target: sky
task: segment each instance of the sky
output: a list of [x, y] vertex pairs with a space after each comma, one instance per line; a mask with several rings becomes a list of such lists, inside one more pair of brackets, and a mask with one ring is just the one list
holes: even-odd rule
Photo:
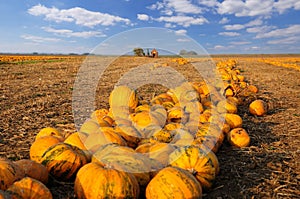
[[0, 53], [62, 53], [66, 54], [75, 53], [107, 52], [109, 54], [125, 53], [136, 47], [147, 48], [155, 48], [172, 52], [176, 54], [181, 50], [199, 50], [211, 54], [255, 54], [300, 53], [300, 0], [162, 0], [158, 1], [146, 0], [46, 0], [39, 1], [35, 0], [0, 0]]

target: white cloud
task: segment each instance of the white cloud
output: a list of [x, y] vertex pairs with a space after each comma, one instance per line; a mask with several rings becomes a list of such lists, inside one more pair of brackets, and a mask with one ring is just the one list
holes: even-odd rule
[[180, 38], [175, 41], [182, 42], [190, 42], [192, 40], [185, 38]]
[[156, 2], [158, 3], [152, 4], [152, 5], [147, 7], [148, 9], [153, 10], [162, 10], [160, 9], [164, 8], [165, 4], [164, 6], [164, 3], [160, 2]]
[[246, 29], [247, 32], [250, 33], [261, 33], [269, 31], [277, 27], [275, 26], [259, 26], [255, 27], [251, 27]]
[[229, 22], [230, 21], [227, 17], [223, 17], [219, 22], [219, 24], [225, 24]]
[[262, 25], [263, 23], [264, 22], [260, 19], [256, 19], [254, 20], [249, 22], [243, 25], [244, 24], [239, 24], [227, 25], [223, 26], [225, 30], [239, 30], [249, 27]]
[[21, 39], [22, 38], [26, 40], [29, 40], [33, 42], [39, 43], [50, 42], [58, 42], [62, 40], [58, 38], [55, 38], [43, 37], [31, 35], [21, 35]]
[[247, 1], [239, 0], [225, 0], [221, 3], [220, 3], [217, 10], [219, 14], [233, 14], [238, 17], [247, 16], [267, 16], [271, 14], [272, 13], [274, 1], [272, 0], [245, 0]]
[[300, 1], [298, 0], [278, 0], [278, 1], [274, 3], [274, 8], [281, 14], [283, 13], [288, 9], [294, 8], [296, 10], [300, 10]]
[[175, 28], [177, 26], [175, 25], [170, 23], [166, 23], [165, 26], [167, 28]]
[[219, 35], [226, 36], [231, 36], [232, 37], [241, 35], [239, 34], [241, 33], [234, 32], [220, 32]]
[[179, 0], [181, 1], [175, 0], [166, 0], [167, 7], [175, 10], [174, 11], [174, 12], [179, 13], [196, 14], [202, 13], [201, 12], [201, 8], [197, 6], [192, 4], [190, 0]]
[[54, 33], [61, 36], [70, 37], [79, 37], [83, 38], [98, 37], [106, 37], [106, 35], [99, 31], [89, 31], [75, 32], [71, 30], [65, 29], [54, 29], [50, 27], [43, 27], [41, 28], [47, 32]]
[[162, 16], [154, 20], [161, 22], [172, 23], [176, 23], [174, 24], [180, 25], [184, 27], [188, 27], [192, 25], [201, 25], [205, 23], [208, 23], [207, 19], [203, 18], [205, 17], [200, 17], [196, 18], [188, 16]]
[[232, 25], [227, 25], [223, 26], [225, 30], [240, 30], [245, 28], [245, 26], [240, 24], [236, 24]]
[[155, 10], [160, 10], [161, 12], [162, 13], [168, 15], [173, 15], [173, 13], [190, 14], [198, 14], [202, 12], [202, 8], [194, 4], [189, 0], [163, 0], [163, 2], [158, 2], [148, 7], [148, 9]]
[[271, 40], [266, 43], [270, 44], [294, 44], [300, 41], [300, 37], [298, 36], [291, 36], [293, 37], [282, 38], [284, 39]]
[[226, 49], [225, 48], [225, 46], [221, 45], [215, 45], [213, 48], [213, 49], [218, 50]]
[[181, 29], [174, 32], [176, 33], [174, 34], [179, 35], [186, 35], [187, 31], [183, 29]]
[[148, 15], [144, 14], [137, 14], [137, 19], [144, 21], [148, 21], [150, 18]]
[[244, 25], [247, 27], [256, 26], [258, 26], [263, 24], [263, 21], [260, 19], [256, 19], [252, 21], [251, 21]]
[[236, 16], [236, 17], [253, 16], [262, 16], [269, 17], [273, 12], [277, 12], [280, 14], [284, 13], [287, 9], [291, 9], [300, 10], [300, 1], [298, 0], [244, 0], [224, 0], [223, 2], [219, 3], [215, 3], [215, 6], [219, 14], [232, 14]]
[[63, 9], [59, 10], [59, 9], [54, 7], [50, 8], [44, 6], [40, 4], [39, 4], [35, 6], [34, 6], [29, 9], [28, 8], [28, 13], [35, 16], [44, 16], [46, 20], [50, 21], [54, 21], [58, 23], [61, 22], [74, 22], [79, 25], [90, 27], [93, 27], [97, 25], [109, 26], [114, 25], [121, 22], [126, 24], [129, 25], [131, 20], [117, 16], [111, 15], [106, 13], [96, 12], [90, 11], [83, 8], [77, 7], [72, 8], [68, 9]]
[[256, 38], [263, 38], [280, 37], [286, 37], [293, 36], [297, 35], [300, 36], [300, 24], [295, 24], [297, 25], [290, 25], [289, 27], [280, 29], [276, 29], [268, 32], [264, 32], [257, 35]]
[[219, 5], [220, 3], [216, 0], [198, 0], [198, 3], [204, 6], [211, 7], [215, 7]]

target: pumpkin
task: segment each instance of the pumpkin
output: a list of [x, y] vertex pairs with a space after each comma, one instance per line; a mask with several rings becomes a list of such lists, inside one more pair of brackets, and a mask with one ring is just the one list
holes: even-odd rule
[[93, 155], [92, 158], [92, 162], [97, 162], [97, 159], [101, 159], [105, 156], [108, 155], [124, 155], [128, 154], [135, 153], [135, 150], [129, 147], [125, 146], [121, 146], [117, 144], [112, 143], [101, 146]]
[[169, 154], [173, 152], [176, 148], [174, 145], [166, 143], [161, 143], [157, 142], [159, 143], [145, 143], [138, 146], [135, 150], [135, 151], [143, 154], [146, 155], [146, 156], [156, 160], [162, 164], [162, 165], [167, 167]]
[[233, 128], [227, 135], [227, 139], [230, 144], [237, 147], [246, 147], [250, 145], [250, 137], [245, 129], [241, 128]]
[[130, 118], [132, 121], [134, 125], [137, 129], [144, 128], [149, 125], [152, 125], [152, 119], [149, 111], [142, 111], [140, 112], [131, 114], [130, 117]]
[[203, 105], [198, 101], [194, 101], [186, 103], [184, 107], [184, 111], [188, 113], [195, 113], [199, 114], [203, 112], [204, 110]]
[[226, 100], [230, 103], [235, 105], [236, 106], [240, 105], [241, 104], [241, 100], [239, 98], [235, 97], [227, 97]]
[[211, 188], [216, 176], [217, 170], [210, 156], [206, 155], [209, 151], [198, 147], [196, 146], [184, 146], [177, 149], [169, 155], [169, 164], [172, 166], [176, 166], [187, 170], [193, 174], [197, 179], [200, 183], [203, 189], [207, 190]]
[[85, 121], [81, 126], [79, 132], [89, 134], [93, 133], [97, 130], [98, 130], [100, 126], [95, 120], [89, 119]]
[[249, 107], [249, 111], [252, 115], [261, 116], [265, 115], [267, 111], [267, 107], [266, 103], [262, 100], [258, 99], [259, 100], [254, 100], [254, 101], [250, 103]]
[[104, 116], [100, 118], [98, 117], [95, 119], [94, 120], [98, 123], [100, 127], [109, 127], [113, 125], [114, 125], [114, 120], [109, 116]]
[[69, 144], [73, 146], [75, 146], [88, 153], [87, 150], [86, 145], [85, 147], [84, 143], [88, 136], [87, 134], [79, 132], [74, 132], [76, 133], [73, 133], [69, 136], [68, 136], [64, 142], [64, 143]]
[[202, 188], [200, 184], [192, 174], [185, 170], [177, 167], [166, 167], [158, 172], [146, 187], [146, 199], [163, 199], [174, 198], [179, 199], [194, 198], [202, 198]]
[[173, 100], [171, 96], [166, 93], [162, 93], [158, 95], [151, 99], [150, 103], [153, 104], [158, 104], [162, 105], [166, 102], [170, 102], [173, 103]]
[[30, 148], [30, 159], [36, 162], [41, 163], [41, 158], [45, 151], [52, 146], [61, 142], [62, 141], [58, 138], [53, 136], [45, 136], [38, 139], [34, 142], [33, 143]]
[[134, 111], [136, 113], [143, 112], [144, 111], [148, 111], [149, 112], [151, 107], [150, 106], [149, 104], [143, 104], [138, 106], [137, 106]]
[[114, 144], [103, 145], [92, 157], [92, 162], [96, 162], [104, 166], [121, 170], [134, 174], [138, 180], [140, 185], [145, 186], [148, 182], [150, 180], [150, 176], [151, 172], [155, 171], [163, 167], [157, 160], [149, 158], [137, 152], [131, 148]]
[[86, 155], [86, 156], [90, 161], [92, 154], [92, 152], [87, 149], [84, 143], [89, 135], [88, 135], [84, 133], [78, 132], [74, 132], [76, 133], [73, 133], [68, 137], [66, 139], [64, 142], [64, 143], [77, 147], [83, 151]]
[[138, 198], [140, 190], [139, 185], [136, 179], [132, 174], [122, 171], [114, 169], [109, 168], [105, 168], [97, 163], [92, 162], [85, 165], [79, 170], [76, 176], [74, 187], [74, 192], [78, 199], [111, 198]]
[[197, 91], [194, 88], [192, 84], [188, 82], [185, 82], [178, 86], [173, 89], [171, 89], [166, 93], [171, 96], [172, 100], [176, 103], [181, 102], [179, 103], [186, 102], [195, 101], [199, 100], [199, 95]]
[[227, 100], [224, 100], [220, 101], [217, 105], [217, 111], [220, 113], [237, 113], [238, 110], [236, 105]]
[[171, 123], [173, 122], [169, 123], [164, 126], [164, 130], [170, 131], [173, 130], [183, 128], [185, 127], [181, 124], [179, 123]]
[[229, 125], [231, 129], [235, 128], [242, 127], [243, 120], [242, 119], [238, 114], [234, 114], [228, 113], [226, 114], [225, 115], [225, 121], [228, 125], [229, 123]]
[[163, 106], [159, 105], [153, 105], [152, 107], [151, 105], [150, 113], [151, 119], [152, 117], [153, 123], [154, 123], [162, 127], [165, 125], [167, 118], [167, 112]]
[[117, 125], [119, 126], [115, 127], [115, 131], [124, 138], [127, 143], [128, 146], [133, 148], [137, 148], [136, 147], [140, 141], [142, 137], [145, 137], [140, 133], [142, 132], [137, 131], [133, 126], [121, 125]]
[[254, 85], [248, 85], [247, 90], [254, 93], [258, 93], [258, 88]]
[[88, 163], [89, 159], [83, 151], [77, 147], [64, 143], [59, 143], [57, 144], [52, 146], [45, 151], [41, 158], [41, 163], [47, 168], [48, 172], [56, 178], [60, 180], [67, 181], [72, 179], [75, 175], [79, 169], [81, 167], [87, 163]]
[[170, 144], [164, 143], [156, 143], [151, 146], [150, 145], [148, 156], [153, 159], [158, 161], [159, 162], [164, 166], [167, 166], [168, 162], [169, 153], [170, 155], [176, 148], [175, 146]]
[[178, 129], [171, 132], [176, 132], [176, 134], [175, 134], [173, 139], [170, 143], [174, 144], [176, 146], [184, 146], [191, 145], [194, 139], [194, 137], [189, 131], [182, 129]]
[[168, 110], [168, 114], [167, 119], [168, 123], [172, 122], [179, 123], [186, 123], [188, 120], [188, 114], [184, 112], [183, 108], [182, 108], [179, 106], [174, 106], [174, 107]]
[[205, 136], [199, 136], [195, 138], [191, 144], [197, 146], [201, 148], [205, 147], [214, 152], [215, 153], [217, 152], [221, 145], [221, 143], [219, 143], [216, 137], [211, 135], [207, 135]]
[[160, 142], [168, 143], [171, 142], [174, 136], [174, 132], [173, 134], [174, 131], [167, 131], [162, 129], [162, 130], [157, 131], [152, 134], [151, 138], [152, 138], [157, 141]]
[[152, 161], [147, 157], [139, 153], [116, 154], [111, 154], [111, 153], [99, 158], [94, 158], [93, 157], [92, 162], [94, 161], [105, 167], [111, 168], [126, 172], [131, 173], [135, 176], [140, 186], [146, 186], [149, 182], [151, 177], [150, 174], [153, 170], [156, 170], [160, 168], [155, 168], [160, 164], [153, 164], [154, 162]]
[[41, 182], [35, 179], [28, 177], [26, 177], [12, 184], [7, 190], [12, 196], [13, 199], [15, 198], [30, 199], [52, 199], [52, 195], [49, 189]]
[[48, 180], [48, 172], [45, 166], [32, 160], [28, 159], [22, 159], [14, 162], [16, 164], [21, 168], [25, 171], [24, 172], [25, 176], [33, 178], [43, 183], [43, 184], [47, 184]]
[[10, 160], [6, 159], [1, 159], [0, 157], [0, 190], [5, 190], [16, 181], [22, 179], [25, 175], [23, 170], [16, 164]]
[[127, 144], [125, 140], [111, 127], [101, 127], [103, 128], [99, 128], [95, 133], [89, 134], [85, 141], [84, 142], [85, 147], [93, 154], [100, 146], [111, 143], [116, 143], [119, 145], [126, 146]]
[[35, 138], [35, 140], [36, 140], [42, 137], [47, 136], [53, 136], [58, 137], [62, 142], [64, 139], [64, 137], [62, 133], [55, 128], [49, 127], [44, 127], [46, 128], [42, 128], [38, 133]]
[[175, 102], [165, 102], [161, 105], [167, 110], [168, 110], [172, 108], [172, 106], [173, 108], [175, 104], [173, 103]]
[[130, 108], [128, 109], [133, 110], [137, 107], [138, 103], [138, 99], [136, 95], [135, 91], [128, 87], [124, 85], [120, 86], [118, 86], [114, 88], [109, 97], [109, 102], [110, 108], [114, 109], [116, 107], [124, 106]]

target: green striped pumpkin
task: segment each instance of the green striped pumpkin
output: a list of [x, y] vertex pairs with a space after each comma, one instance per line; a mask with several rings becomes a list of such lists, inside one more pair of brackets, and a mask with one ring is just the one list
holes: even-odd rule
[[140, 189], [138, 183], [136, 179], [132, 174], [122, 171], [117, 170], [110, 168], [105, 168], [101, 166], [101, 165], [97, 163], [92, 162], [83, 166], [78, 172], [76, 176], [74, 187], [75, 194], [78, 199], [92, 199], [96, 198], [100, 199], [105, 198], [139, 198]]
[[[172, 166], [176, 166], [184, 169], [187, 170], [195, 176], [200, 183], [203, 189], [207, 190], [211, 188], [216, 176], [218, 172], [218, 167], [216, 159], [216, 157], [209, 154], [214, 152], [195, 146], [184, 146], [177, 149], [169, 155], [169, 164]], [[212, 158], [215, 157], [215, 159]]]
[[146, 199], [166, 199], [173, 198], [180, 199], [193, 198], [195, 199], [202, 198], [202, 188], [200, 184], [192, 174], [185, 170], [177, 167], [166, 167], [157, 173], [155, 177], [151, 180], [146, 189]]
[[88, 163], [89, 159], [86, 155], [84, 151], [75, 146], [70, 145], [65, 143], [59, 143], [55, 145], [54, 145], [46, 150], [42, 156], [41, 159], [41, 163], [47, 168], [48, 172], [56, 178], [60, 180], [67, 181], [73, 178], [79, 169], [81, 167], [87, 163]]

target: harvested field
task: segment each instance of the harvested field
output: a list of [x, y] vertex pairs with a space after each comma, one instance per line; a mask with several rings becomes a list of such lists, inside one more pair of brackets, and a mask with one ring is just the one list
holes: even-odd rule
[[[239, 107], [239, 114], [243, 119], [243, 126], [251, 136], [251, 145], [242, 149], [234, 148], [225, 141], [216, 155], [220, 163], [220, 172], [212, 189], [204, 194], [204, 198], [216, 198], [220, 199], [233, 198], [299, 198], [300, 193], [300, 71], [299, 56], [275, 55], [270, 56], [266, 55], [237, 56], [214, 56], [215, 61], [221, 60], [234, 59], [238, 62], [238, 66], [248, 82], [257, 86], [259, 90], [257, 98], [265, 100], [269, 107], [268, 114], [262, 117], [250, 115], [246, 105]], [[0, 115], [0, 157], [16, 160], [29, 157], [29, 149], [38, 131], [47, 126], [56, 127], [66, 134], [77, 131], [75, 127], [72, 106], [72, 97], [75, 79], [85, 57], [76, 56], [71, 59], [62, 59], [52, 62], [42, 61], [18, 63], [0, 63]], [[191, 64], [177, 65], [171, 62], [171, 58], [120, 57], [111, 64], [104, 72], [97, 85], [95, 103], [95, 108], [108, 108], [108, 97], [114, 86], [123, 75], [131, 69], [144, 64], [153, 64], [153, 71], [156, 67], [154, 63], [163, 63], [168, 62], [170, 66], [179, 71], [187, 80], [196, 81], [199, 77]], [[52, 179], [48, 186], [53, 194], [54, 198], [75, 198], [73, 190], [73, 183], [60, 182]], [[146, 85], [138, 89], [138, 95], [147, 100], [151, 97], [164, 91], [165, 87], [160, 86], [159, 82], [155, 85]], [[292, 67], [276, 66], [267, 62], [263, 62], [262, 59], [268, 60], [274, 58], [280, 63], [280, 59], [294, 59]], [[193, 58], [190, 63], [196, 62], [198, 58]], [[246, 98], [244, 104], [249, 103]]]

